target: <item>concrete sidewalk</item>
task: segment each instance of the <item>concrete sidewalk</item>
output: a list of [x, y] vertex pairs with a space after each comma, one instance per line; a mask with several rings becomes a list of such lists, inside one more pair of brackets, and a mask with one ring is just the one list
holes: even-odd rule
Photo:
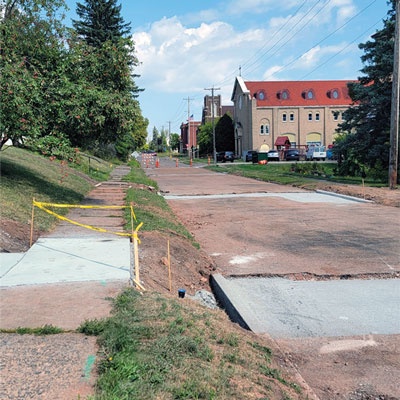
[[[124, 229], [123, 209], [88, 209], [72, 208], [66, 217], [77, 222], [105, 229], [106, 233], [99, 232], [74, 225], [62, 220], [53, 231], [42, 237], [25, 253], [0, 253], [0, 287], [10, 287], [14, 286], [73, 282], [129, 280], [130, 274], [131, 253], [129, 237], [120, 236], [110, 232], [122, 233]], [[110, 180], [97, 185], [85, 198], [81, 205], [121, 206], [125, 205], [125, 195], [130, 183], [122, 181], [122, 177], [129, 173], [130, 168], [126, 166], [117, 166], [111, 174]]]
[[130, 242], [128, 238], [105, 239], [94, 237], [90, 238], [41, 238], [25, 253], [10, 254], [0, 253], [1, 274], [0, 281], [0, 286], [10, 286], [72, 282], [119, 280], [129, 280], [130, 258]]

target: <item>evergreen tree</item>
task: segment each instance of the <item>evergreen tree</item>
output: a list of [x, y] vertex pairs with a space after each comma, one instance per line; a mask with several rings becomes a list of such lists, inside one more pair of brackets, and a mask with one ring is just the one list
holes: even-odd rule
[[364, 54], [361, 59], [365, 66], [360, 70], [364, 75], [359, 78], [358, 82], [349, 84], [349, 93], [354, 105], [344, 113], [344, 122], [338, 127], [341, 134], [335, 142], [335, 153], [339, 156], [339, 173], [354, 175], [365, 172], [378, 176], [386, 177], [389, 159], [390, 119], [394, 44], [395, 11], [395, 0], [390, 0], [391, 7], [388, 12], [388, 16], [384, 21], [384, 26], [382, 30], [376, 32], [368, 42], [359, 45], [360, 49], [364, 50]]
[[85, 4], [77, 3], [77, 14], [81, 20], [73, 20], [73, 25], [78, 34], [90, 45], [94, 47], [101, 47], [105, 42], [110, 41], [114, 43], [118, 41], [130, 33], [130, 23], [125, 23], [120, 14], [121, 9], [121, 5], [117, 6], [116, 4], [116, 0], [85, 0]]
[[77, 61], [80, 76], [84, 76], [88, 83], [88, 87], [103, 92], [100, 103], [88, 100], [88, 106], [96, 105], [96, 112], [88, 114], [88, 118], [96, 120], [85, 136], [80, 135], [80, 131], [71, 132], [75, 139], [72, 143], [81, 143], [86, 147], [90, 147], [95, 151], [111, 144], [115, 145], [115, 152], [119, 158], [126, 159], [135, 146], [141, 147], [146, 142], [143, 127], [149, 123], [143, 118], [137, 98], [140, 91], [134, 80], [138, 75], [133, 75], [133, 69], [139, 64], [135, 54], [134, 42], [128, 35], [130, 31], [129, 24], [125, 24], [123, 19], [120, 15], [121, 7], [116, 5], [116, 0], [85, 0], [85, 4], [77, 3], [77, 13], [81, 21], [72, 21], [79, 39], [74, 39], [74, 45], [82, 55]]

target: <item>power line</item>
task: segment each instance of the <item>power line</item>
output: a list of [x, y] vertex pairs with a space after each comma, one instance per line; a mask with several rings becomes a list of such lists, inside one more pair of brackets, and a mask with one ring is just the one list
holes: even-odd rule
[[[298, 80], [303, 80], [317, 70], [326, 64], [344, 51], [368, 32], [373, 28], [378, 25], [381, 21], [382, 20], [378, 20], [361, 34], [354, 39], [344, 47], [340, 50], [334, 54], [322, 63], [320, 64], [301, 78]], [[300, 57], [301, 58], [304, 54]]]
[[[327, 35], [322, 39], [300, 55], [274, 72], [275, 73], [280, 72], [284, 69], [291, 65], [302, 57], [311, 50], [322, 43], [333, 35], [347, 25], [361, 14], [367, 10], [371, 5], [377, 1], [378, 0], [374, 0], [365, 7], [359, 12], [352, 17], [339, 27]], [[374, 26], [377, 24], [375, 22]]]

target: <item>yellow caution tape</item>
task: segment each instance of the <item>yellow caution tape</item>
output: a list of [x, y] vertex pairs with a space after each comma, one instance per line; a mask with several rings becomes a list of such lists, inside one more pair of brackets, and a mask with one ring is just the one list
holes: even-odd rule
[[131, 208], [132, 215], [136, 218], [132, 206], [82, 206], [76, 205], [58, 204], [39, 202], [33, 200], [33, 205], [36, 206], [51, 215], [59, 219], [84, 228], [99, 232], [105, 233], [109, 233], [114, 234], [119, 236], [132, 237], [138, 240], [137, 232], [143, 224], [143, 222], [141, 222], [133, 233], [120, 232], [110, 231], [103, 228], [91, 226], [92, 225], [83, 224], [56, 213], [53, 211], [48, 209], [47, 207], [72, 208], [82, 208], [105, 209], [118, 209]]
[[68, 208], [72, 208], [93, 209], [122, 209], [132, 207], [130, 206], [123, 206], [107, 205], [103, 206], [97, 205], [82, 205], [62, 204], [50, 203], [42, 202], [38, 202], [34, 200], [33, 199], [33, 204], [39, 207], [42, 206], [47, 207]]

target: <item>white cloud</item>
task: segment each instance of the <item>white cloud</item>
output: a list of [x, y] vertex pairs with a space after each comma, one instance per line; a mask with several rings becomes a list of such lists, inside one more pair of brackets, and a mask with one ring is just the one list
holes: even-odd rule
[[275, 74], [279, 72], [282, 68], [282, 66], [280, 65], [275, 65], [271, 67], [270, 67], [263, 73], [262, 80], [269, 80], [274, 81], [281, 80]]
[[265, 42], [265, 31], [258, 29], [241, 32], [235, 31], [231, 25], [220, 21], [209, 23], [201, 23], [198, 27], [187, 28], [175, 17], [169, 19], [165, 18], [154, 23], [147, 32], [137, 32], [132, 36], [135, 42], [136, 54], [141, 64], [137, 72], [141, 75], [146, 87], [168, 92], [173, 91], [181, 91], [185, 93], [189, 90], [216, 83], [225, 79], [227, 71], [233, 71], [238, 69], [240, 62], [248, 57], [260, 46]]
[[[341, 29], [336, 29], [355, 16], [364, 5], [358, 0], [359, 9], [355, 6], [356, 0], [307, 1], [289, 0], [279, 3], [274, 0], [232, 0], [218, 3], [214, 9], [199, 10], [183, 16], [165, 17], [138, 31], [133, 35], [136, 45], [136, 55], [142, 64], [134, 71], [141, 76], [138, 85], [146, 90], [141, 96], [142, 104], [152, 110], [156, 107], [155, 116], [149, 120], [162, 120], [161, 124], [183, 111], [182, 121], [186, 119], [187, 109], [184, 99], [191, 97], [191, 110], [199, 119], [204, 95], [208, 93], [203, 89], [214, 85], [221, 88], [217, 93], [222, 95], [223, 104], [229, 104], [235, 76], [239, 74], [239, 65], [244, 79], [255, 80], [301, 79], [303, 75], [310, 79], [335, 79], [350, 78], [358, 67], [360, 52], [356, 44], [348, 45], [360, 32], [359, 17]], [[166, 108], [174, 108], [167, 117], [159, 117], [167, 112]]]

